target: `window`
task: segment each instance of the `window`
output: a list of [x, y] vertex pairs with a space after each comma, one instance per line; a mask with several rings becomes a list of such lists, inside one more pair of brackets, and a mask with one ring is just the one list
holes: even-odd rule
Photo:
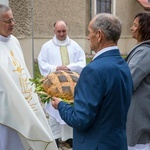
[[111, 0], [96, 0], [96, 4], [97, 8], [96, 6], [96, 12], [99, 13], [111, 13]]

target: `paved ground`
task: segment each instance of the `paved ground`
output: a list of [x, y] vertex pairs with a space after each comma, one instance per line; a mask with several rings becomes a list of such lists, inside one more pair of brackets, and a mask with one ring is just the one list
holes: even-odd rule
[[68, 143], [64, 142], [61, 142], [60, 140], [59, 145], [59, 150], [72, 150], [72, 149]]

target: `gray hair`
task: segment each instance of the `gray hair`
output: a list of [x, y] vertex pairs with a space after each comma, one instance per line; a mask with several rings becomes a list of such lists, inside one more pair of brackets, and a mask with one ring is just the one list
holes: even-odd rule
[[115, 42], [116, 44], [119, 39], [121, 34], [122, 28], [121, 22], [118, 17], [115, 16], [111, 14], [107, 13], [100, 13], [95, 16], [95, 20], [92, 26], [92, 29], [95, 31], [102, 30], [102, 31], [104, 34], [106, 38], [106, 39], [110, 41], [111, 40]]
[[0, 17], [5, 13], [8, 11], [12, 10], [11, 9], [10, 7], [6, 5], [0, 4]]

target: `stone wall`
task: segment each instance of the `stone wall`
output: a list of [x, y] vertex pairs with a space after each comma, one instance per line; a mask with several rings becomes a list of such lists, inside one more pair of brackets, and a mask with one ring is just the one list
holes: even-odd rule
[[9, 0], [9, 5], [12, 9], [16, 23], [15, 27], [14, 34], [20, 41], [25, 57], [26, 62], [29, 67], [30, 70], [33, 70], [33, 63], [32, 58], [36, 59], [38, 55], [42, 45], [43, 44], [51, 38], [53, 37], [53, 25], [55, 21], [59, 20], [63, 20], [68, 24], [69, 32], [69, 36], [79, 43], [79, 45], [86, 51], [84, 52], [88, 52], [90, 51], [89, 46], [86, 39], [87, 33], [87, 26], [90, 20], [90, 0], [75, 0], [77, 1], [71, 0], [66, 1], [62, 0]]
[[[91, 8], [93, 0], [62, 0], [9, 0], [9, 6], [12, 8], [16, 23], [14, 34], [19, 40], [23, 49], [24, 54], [26, 62], [30, 72], [33, 72], [33, 60], [37, 58], [42, 45], [51, 38], [53, 37], [53, 25], [55, 21], [60, 20], [64, 20], [68, 24], [69, 32], [69, 36], [77, 42], [84, 49], [85, 53], [91, 53], [88, 40], [86, 38], [88, 34], [88, 30], [87, 30], [90, 19], [91, 21], [92, 12], [93, 8]], [[143, 11], [143, 7], [135, 0], [114, 0], [113, 3], [115, 10], [112, 12], [117, 15], [122, 21], [122, 25], [123, 25], [121, 38], [118, 43], [121, 53], [125, 54], [134, 46], [136, 41], [132, 39], [130, 30], [135, 14], [140, 11]]]
[[[55, 21], [59, 20], [63, 20], [68, 24], [70, 37], [75, 38], [84, 38], [87, 31], [87, 25], [90, 19], [89, 0], [79, 0], [73, 1], [75, 0], [69, 0], [64, 2], [64, 0], [34, 0], [34, 3], [33, 0], [9, 0], [9, 4], [13, 11], [14, 16], [16, 21], [16, 28], [14, 34], [20, 38], [27, 38], [31, 37], [32, 27], [32, 21], [34, 21], [33, 23], [34, 25], [33, 29], [34, 33], [34, 38], [43, 38], [52, 37], [53, 35], [53, 25]], [[33, 16], [33, 20], [32, 19]]]
[[9, 3], [9, 5], [11, 8], [12, 9], [15, 20], [15, 26], [14, 35], [18, 37], [19, 38], [31, 38], [32, 32], [32, 19], [31, 15], [32, 17], [31, 1], [29, 0], [10, 0]]

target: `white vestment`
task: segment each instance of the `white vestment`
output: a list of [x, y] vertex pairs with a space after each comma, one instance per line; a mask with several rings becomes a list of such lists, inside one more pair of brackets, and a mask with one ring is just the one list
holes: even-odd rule
[[57, 150], [57, 147], [53, 137], [52, 132], [49, 126], [42, 108], [40, 104], [37, 96], [34, 92], [34, 88], [29, 81], [30, 75], [26, 66], [21, 48], [19, 42], [15, 37], [11, 35], [6, 38], [0, 35], [0, 150]]
[[[64, 41], [59, 41], [54, 35], [53, 39], [50, 40], [43, 45], [38, 57], [38, 62], [41, 75], [45, 76], [52, 72], [56, 71], [57, 66], [62, 66], [62, 59], [60, 49], [61, 46], [66, 46], [66, 48], [68, 52], [69, 64], [66, 66], [72, 71], [74, 71], [80, 74], [83, 68], [86, 64], [85, 54], [82, 48], [74, 41], [67, 36], [66, 40]], [[61, 118], [58, 111], [52, 107], [51, 102], [48, 104], [47, 104], [45, 109], [48, 114], [52, 117], [56, 119], [56, 120], [62, 127], [62, 129], [60, 129], [60, 125], [56, 126], [54, 122], [55, 121], [54, 119], [52, 123], [52, 118], [50, 118], [50, 122], [51, 126], [55, 139], [57, 138], [61, 138], [64, 141], [70, 138], [72, 138], [72, 128], [66, 125], [66, 124]]]

